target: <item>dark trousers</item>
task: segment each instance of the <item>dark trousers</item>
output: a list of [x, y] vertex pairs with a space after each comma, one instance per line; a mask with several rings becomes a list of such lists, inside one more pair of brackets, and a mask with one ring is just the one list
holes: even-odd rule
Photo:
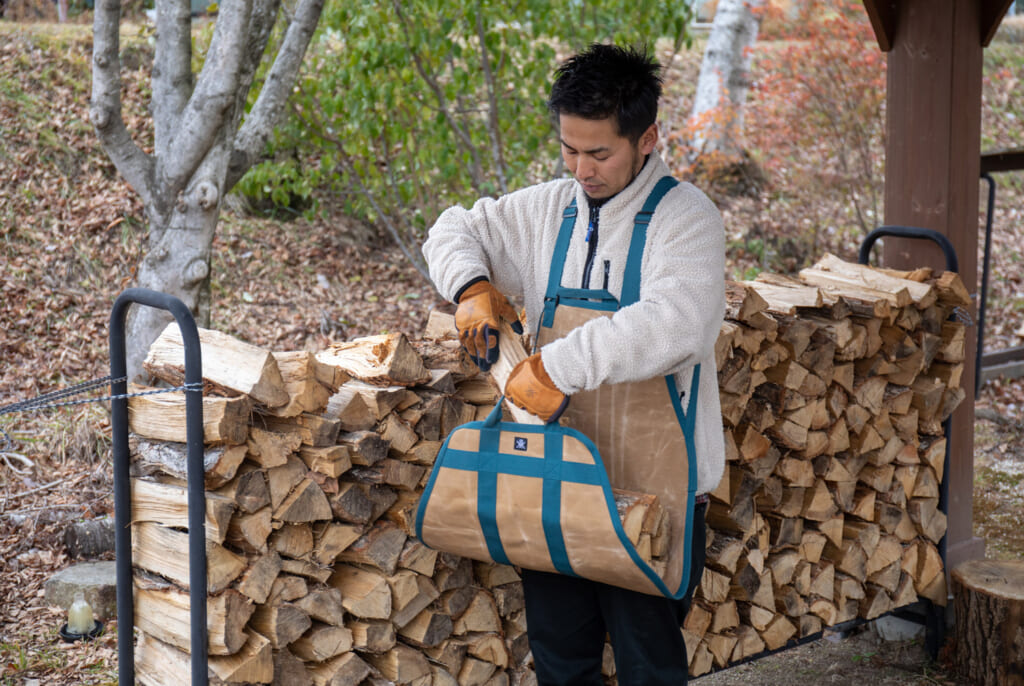
[[677, 601], [627, 590], [580, 578], [522, 569], [529, 640], [539, 686], [600, 686], [603, 648], [607, 632], [614, 650], [617, 676], [620, 686], [678, 686], [687, 684], [688, 660], [680, 628], [688, 610], [693, 593], [700, 580], [705, 561], [705, 503], [695, 507], [691, 551], [690, 579], [685, 597]]

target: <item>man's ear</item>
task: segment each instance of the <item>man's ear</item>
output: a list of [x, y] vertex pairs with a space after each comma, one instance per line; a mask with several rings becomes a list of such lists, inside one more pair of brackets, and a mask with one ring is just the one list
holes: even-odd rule
[[650, 154], [654, 149], [657, 143], [659, 135], [658, 131], [657, 122], [650, 125], [641, 135], [638, 145], [639, 151], [644, 155]]

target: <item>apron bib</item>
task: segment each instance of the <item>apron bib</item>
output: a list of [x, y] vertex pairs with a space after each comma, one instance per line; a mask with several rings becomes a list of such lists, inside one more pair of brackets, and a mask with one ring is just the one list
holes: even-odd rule
[[[694, 435], [700, 368], [698, 364], [694, 370], [690, 387], [681, 395], [672, 375], [638, 382], [603, 385], [597, 389], [573, 394], [564, 414], [568, 424], [591, 439], [600, 453], [612, 487], [657, 495], [668, 514], [671, 527], [670, 534], [678, 545], [671, 545], [664, 580], [670, 589], [680, 588], [681, 580], [688, 580], [692, 516], [697, 482], [694, 442]], [[658, 182], [635, 219], [625, 270], [620, 301], [606, 290], [563, 288], [561, 283], [565, 260], [577, 216], [575, 201], [565, 210], [550, 268], [544, 310], [537, 339], [538, 347], [556, 340], [593, 318], [612, 316], [617, 310], [639, 301], [641, 263], [650, 219], [664, 194], [678, 183], [670, 177], [664, 177]]]

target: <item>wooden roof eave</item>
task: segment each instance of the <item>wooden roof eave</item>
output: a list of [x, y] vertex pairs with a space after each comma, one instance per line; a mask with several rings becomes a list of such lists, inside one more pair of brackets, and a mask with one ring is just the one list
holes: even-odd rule
[[896, 0], [864, 0], [864, 5], [881, 51], [887, 52], [892, 49], [895, 35], [898, 15]]
[[981, 18], [981, 45], [986, 48], [994, 36], [1002, 20], [1014, 0], [981, 0], [980, 4]]
[[[864, 0], [864, 5], [880, 48], [884, 52], [890, 51], [893, 47], [898, 21], [898, 0]], [[980, 14], [980, 42], [983, 47], [987, 47], [991, 41], [1013, 0], [979, 0], [978, 7]]]

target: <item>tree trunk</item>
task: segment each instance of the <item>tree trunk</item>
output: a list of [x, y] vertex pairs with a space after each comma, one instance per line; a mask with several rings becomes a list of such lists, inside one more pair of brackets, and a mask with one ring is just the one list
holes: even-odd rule
[[[188, 306], [200, 326], [208, 327], [210, 315], [210, 251], [223, 197], [259, 157], [285, 107], [323, 7], [323, 0], [300, 0], [289, 13], [289, 24], [256, 101], [246, 110], [249, 92], [279, 13], [280, 0], [225, 0], [221, 5], [202, 71], [192, 74], [191, 22], [188, 3], [183, 0], [157, 0], [158, 31], [156, 36], [152, 80], [155, 152], [145, 152], [134, 142], [122, 118], [119, 44], [121, 0], [97, 0], [94, 16], [93, 84], [90, 116], [98, 136], [116, 168], [142, 197], [150, 223], [148, 252], [139, 268], [137, 286], [176, 296]], [[140, 306], [131, 309], [126, 327], [128, 380], [139, 379], [146, 350], [170, 319], [166, 312]]]
[[1024, 561], [974, 560], [961, 565], [951, 575], [955, 601], [956, 659], [957, 671], [967, 683], [988, 686], [1024, 686]]
[[740, 157], [739, 137], [743, 128], [743, 106], [749, 85], [750, 49], [756, 41], [763, 0], [721, 0], [718, 5], [702, 63], [691, 119], [691, 153], [694, 159], [708, 153], [721, 153], [729, 157]]
[[[151, 223], [148, 251], [139, 268], [137, 283], [138, 287], [166, 293], [181, 299], [193, 314], [199, 327], [208, 328], [210, 324], [210, 251], [219, 216], [220, 184], [213, 179], [194, 181], [185, 192], [178, 210], [173, 212], [168, 223], [162, 227]], [[130, 379], [142, 372], [142, 365], [149, 347], [172, 317], [166, 311], [137, 305], [130, 310], [126, 327], [128, 368]]]

